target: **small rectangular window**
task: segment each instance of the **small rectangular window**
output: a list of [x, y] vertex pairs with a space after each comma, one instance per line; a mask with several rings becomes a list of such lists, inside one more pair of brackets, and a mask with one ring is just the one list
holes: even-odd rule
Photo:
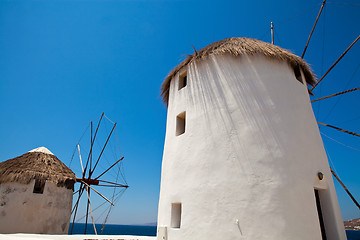
[[186, 112], [184, 112], [180, 114], [176, 117], [176, 136], [183, 135], [181, 134], [185, 133], [186, 117]]
[[39, 194], [43, 194], [44, 189], [46, 180], [36, 179], [35, 178], [34, 190], [33, 188], [33, 193]]
[[171, 227], [174, 228], [180, 228], [181, 224], [181, 221], [182, 207], [181, 203], [172, 203], [171, 216]]
[[183, 88], [187, 85], [187, 73], [185, 72], [184, 74], [180, 75], [179, 80], [178, 90], [182, 89]]

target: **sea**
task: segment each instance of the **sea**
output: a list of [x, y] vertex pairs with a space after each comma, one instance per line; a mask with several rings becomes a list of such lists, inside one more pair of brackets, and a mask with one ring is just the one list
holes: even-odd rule
[[[150, 226], [128, 225], [123, 225], [107, 224], [102, 232], [101, 230], [102, 226], [101, 224], [95, 224], [98, 234], [105, 235], [124, 235], [147, 236], [156, 236], [157, 226]], [[347, 240], [360, 240], [360, 231], [346, 230]], [[84, 234], [85, 228], [85, 223], [75, 223], [74, 225], [73, 234]], [[93, 226], [94, 225], [88, 224], [87, 229], [87, 234], [95, 234]], [[70, 235], [71, 223], [69, 229], [69, 233]]]
[[348, 230], [346, 230], [347, 239], [350, 240], [360, 240], [360, 231]]
[[[157, 231], [157, 227], [156, 226], [152, 226], [130, 225], [124, 225], [106, 224], [103, 230], [102, 229], [103, 225], [101, 224], [95, 224], [96, 230], [97, 230], [97, 234], [106, 235], [125, 235], [146, 236], [156, 236]], [[84, 234], [85, 232], [85, 223], [75, 223], [74, 226], [73, 230], [73, 234]], [[86, 234], [95, 234], [95, 232], [92, 224], [88, 224], [86, 230]], [[69, 235], [71, 233], [72, 223], [70, 223], [69, 231]]]

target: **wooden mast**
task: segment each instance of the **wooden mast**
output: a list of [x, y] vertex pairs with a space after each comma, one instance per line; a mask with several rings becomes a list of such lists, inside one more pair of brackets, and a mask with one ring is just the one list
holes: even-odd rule
[[273, 22], [271, 22], [271, 43], [274, 44], [274, 33], [273, 29], [274, 27]]

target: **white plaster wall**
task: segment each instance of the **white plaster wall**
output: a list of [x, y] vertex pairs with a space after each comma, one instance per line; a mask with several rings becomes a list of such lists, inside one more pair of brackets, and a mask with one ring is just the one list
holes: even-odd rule
[[73, 191], [62, 187], [57, 187], [54, 183], [46, 182], [43, 194], [37, 194], [33, 193], [34, 181], [29, 184], [9, 183], [0, 185], [0, 233], [33, 233], [56, 234], [67, 234], [68, 230], [72, 204]]
[[[342, 220], [332, 179], [323, 145], [312, 110], [306, 86], [296, 80], [292, 70], [287, 64], [269, 60], [259, 56], [246, 56], [236, 57], [228, 55], [218, 56], [196, 63], [192, 63], [188, 68], [188, 82], [186, 87], [178, 91], [177, 87], [179, 73], [171, 82], [165, 144], [164, 148], [158, 218], [158, 227], [167, 227], [167, 238], [171, 240], [214, 239], [321, 239], [321, 235], [315, 201], [314, 188], [321, 189], [322, 203], [328, 239], [346, 239]], [[180, 229], [171, 229], [171, 203], [182, 202], [182, 216]], [[175, 136], [176, 126], [176, 116], [186, 110], [186, 130], [183, 135]], [[322, 181], [318, 181], [317, 174], [320, 170], [325, 176]]]

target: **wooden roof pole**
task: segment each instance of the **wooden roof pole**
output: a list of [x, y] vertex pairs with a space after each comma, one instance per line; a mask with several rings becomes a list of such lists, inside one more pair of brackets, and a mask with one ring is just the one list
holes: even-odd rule
[[271, 23], [271, 34], [272, 44], [274, 44], [274, 26], [272, 21]]

